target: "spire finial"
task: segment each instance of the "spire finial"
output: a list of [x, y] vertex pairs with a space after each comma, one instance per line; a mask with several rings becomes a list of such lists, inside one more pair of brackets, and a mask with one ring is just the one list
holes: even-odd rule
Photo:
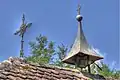
[[77, 8], [78, 14], [79, 15], [80, 15], [80, 11], [81, 7], [79, 3], [78, 6], [78, 10]]
[[25, 20], [25, 15], [23, 13], [22, 19], [23, 25]]
[[78, 10], [77, 8], [78, 15], [77, 13], [76, 19], [80, 22], [82, 20], [82, 16], [80, 14], [80, 10], [81, 8], [79, 4], [78, 5]]

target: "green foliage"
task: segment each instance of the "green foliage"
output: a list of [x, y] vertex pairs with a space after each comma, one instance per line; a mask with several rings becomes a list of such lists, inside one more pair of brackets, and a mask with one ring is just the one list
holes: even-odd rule
[[64, 59], [66, 55], [68, 48], [66, 47], [62, 44], [61, 46], [58, 46], [58, 52], [56, 53], [60, 56], [58, 56], [60, 60]]
[[56, 54], [58, 57], [57, 62], [56, 60], [55, 65], [63, 67], [64, 65], [64, 63], [62, 61], [63, 57], [64, 59], [67, 52], [68, 48], [62, 44], [63, 45], [56, 47], [58, 48], [58, 52], [57, 50]]
[[55, 63], [54, 61], [54, 65], [62, 67], [71, 68], [75, 67], [74, 66], [69, 64], [63, 63], [62, 61], [65, 57], [68, 50], [68, 48], [63, 44], [61, 44], [61, 45], [57, 47], [58, 51], [56, 51], [56, 56], [58, 57], [56, 61]]
[[46, 36], [38, 35], [40, 36], [36, 37], [36, 41], [35, 42], [31, 42], [29, 43], [31, 50], [31, 56], [26, 57], [26, 60], [30, 62], [38, 63], [43, 64], [47, 64], [51, 62], [52, 62], [53, 56], [57, 56], [57, 58], [55, 62], [54, 60], [52, 64], [55, 64], [53, 65], [64, 67], [66, 64], [66, 67], [70, 67], [70, 65], [63, 63], [62, 60], [65, 56], [67, 52], [68, 48], [62, 44], [63, 45], [57, 46], [57, 50], [58, 49], [56, 52], [54, 45], [54, 42], [50, 41], [48, 43], [47, 37]]
[[87, 79], [90, 80], [94, 80], [92, 79]]
[[102, 68], [101, 66], [102, 70], [103, 71], [99, 71], [100, 74], [106, 76], [107, 77], [112, 76], [112, 72], [109, 68], [108, 65], [102, 63]]
[[[96, 73], [108, 78], [119, 79], [120, 79], [120, 70], [110, 69], [109, 65], [105, 64], [106, 63], [101, 62], [101, 68], [100, 66], [95, 64], [96, 63], [91, 64], [90, 68], [91, 66], [91, 72], [92, 74], [96, 74]], [[87, 72], [88, 72], [86, 68], [84, 71]], [[99, 67], [98, 68], [98, 66], [99, 66]]]
[[29, 61], [34, 62], [42, 64], [44, 63], [45, 64], [49, 63], [51, 60], [51, 58], [55, 51], [54, 48], [54, 42], [50, 41], [48, 43], [47, 37], [40, 35], [37, 37], [36, 38], [36, 42], [30, 42], [29, 44], [31, 48], [31, 53], [32, 55], [26, 58], [28, 62]]
[[20, 50], [20, 57], [24, 57], [24, 54], [22, 50]]
[[114, 78], [116, 79], [120, 78], [120, 70], [116, 71], [116, 69], [113, 75]]
[[101, 66], [102, 70], [103, 71], [99, 70], [98, 69], [99, 73], [100, 74], [106, 77], [111, 77], [116, 79], [120, 78], [120, 71], [119, 70], [117, 71], [113, 69], [111, 70], [108, 65], [107, 65], [102, 62], [102, 68]]

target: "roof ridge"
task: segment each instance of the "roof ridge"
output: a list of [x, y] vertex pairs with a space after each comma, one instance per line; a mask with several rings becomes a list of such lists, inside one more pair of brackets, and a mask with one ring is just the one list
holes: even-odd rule
[[33, 66], [42, 67], [46, 67], [50, 68], [55, 69], [65, 70], [78, 73], [81, 72], [77, 69], [74, 69], [70, 68], [62, 67], [51, 64], [44, 64], [38, 63], [26, 62], [29, 64]]
[[24, 58], [16, 57], [9, 57], [8, 60], [4, 60], [4, 61], [0, 63], [0, 69], [1, 69], [5, 67], [12, 65], [23, 65], [21, 66], [25, 65], [23, 66], [28, 65], [39, 67], [43, 67], [55, 69], [65, 70], [78, 73], [81, 72], [77, 69], [67, 68], [54, 65], [50, 64], [43, 64], [30, 62], [26, 61]]

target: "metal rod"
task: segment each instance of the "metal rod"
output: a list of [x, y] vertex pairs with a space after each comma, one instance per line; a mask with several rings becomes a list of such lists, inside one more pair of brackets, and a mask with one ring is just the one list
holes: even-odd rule
[[23, 38], [24, 36], [22, 34], [21, 41], [21, 48], [20, 53], [20, 57], [23, 57], [24, 56], [23, 47], [23, 42], [24, 44]]
[[88, 72], [91, 73], [90, 65], [88, 65]]
[[87, 58], [88, 70], [89, 73], [91, 73], [91, 70], [89, 62], [89, 56], [88, 54]]

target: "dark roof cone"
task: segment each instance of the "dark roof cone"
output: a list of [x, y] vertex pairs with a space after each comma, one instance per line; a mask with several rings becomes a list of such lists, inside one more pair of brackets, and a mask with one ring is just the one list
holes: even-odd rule
[[82, 23], [81, 22], [83, 18], [80, 14], [80, 4], [78, 7], [78, 16], [77, 14], [76, 18], [78, 22], [78, 31], [77, 36], [73, 45], [68, 55], [68, 56], [65, 57], [62, 61], [66, 63], [77, 65], [82, 68], [84, 68], [89, 65], [96, 61], [97, 60], [103, 59], [103, 57], [99, 55], [93, 50], [89, 44], [88, 44], [83, 32], [82, 27]]

